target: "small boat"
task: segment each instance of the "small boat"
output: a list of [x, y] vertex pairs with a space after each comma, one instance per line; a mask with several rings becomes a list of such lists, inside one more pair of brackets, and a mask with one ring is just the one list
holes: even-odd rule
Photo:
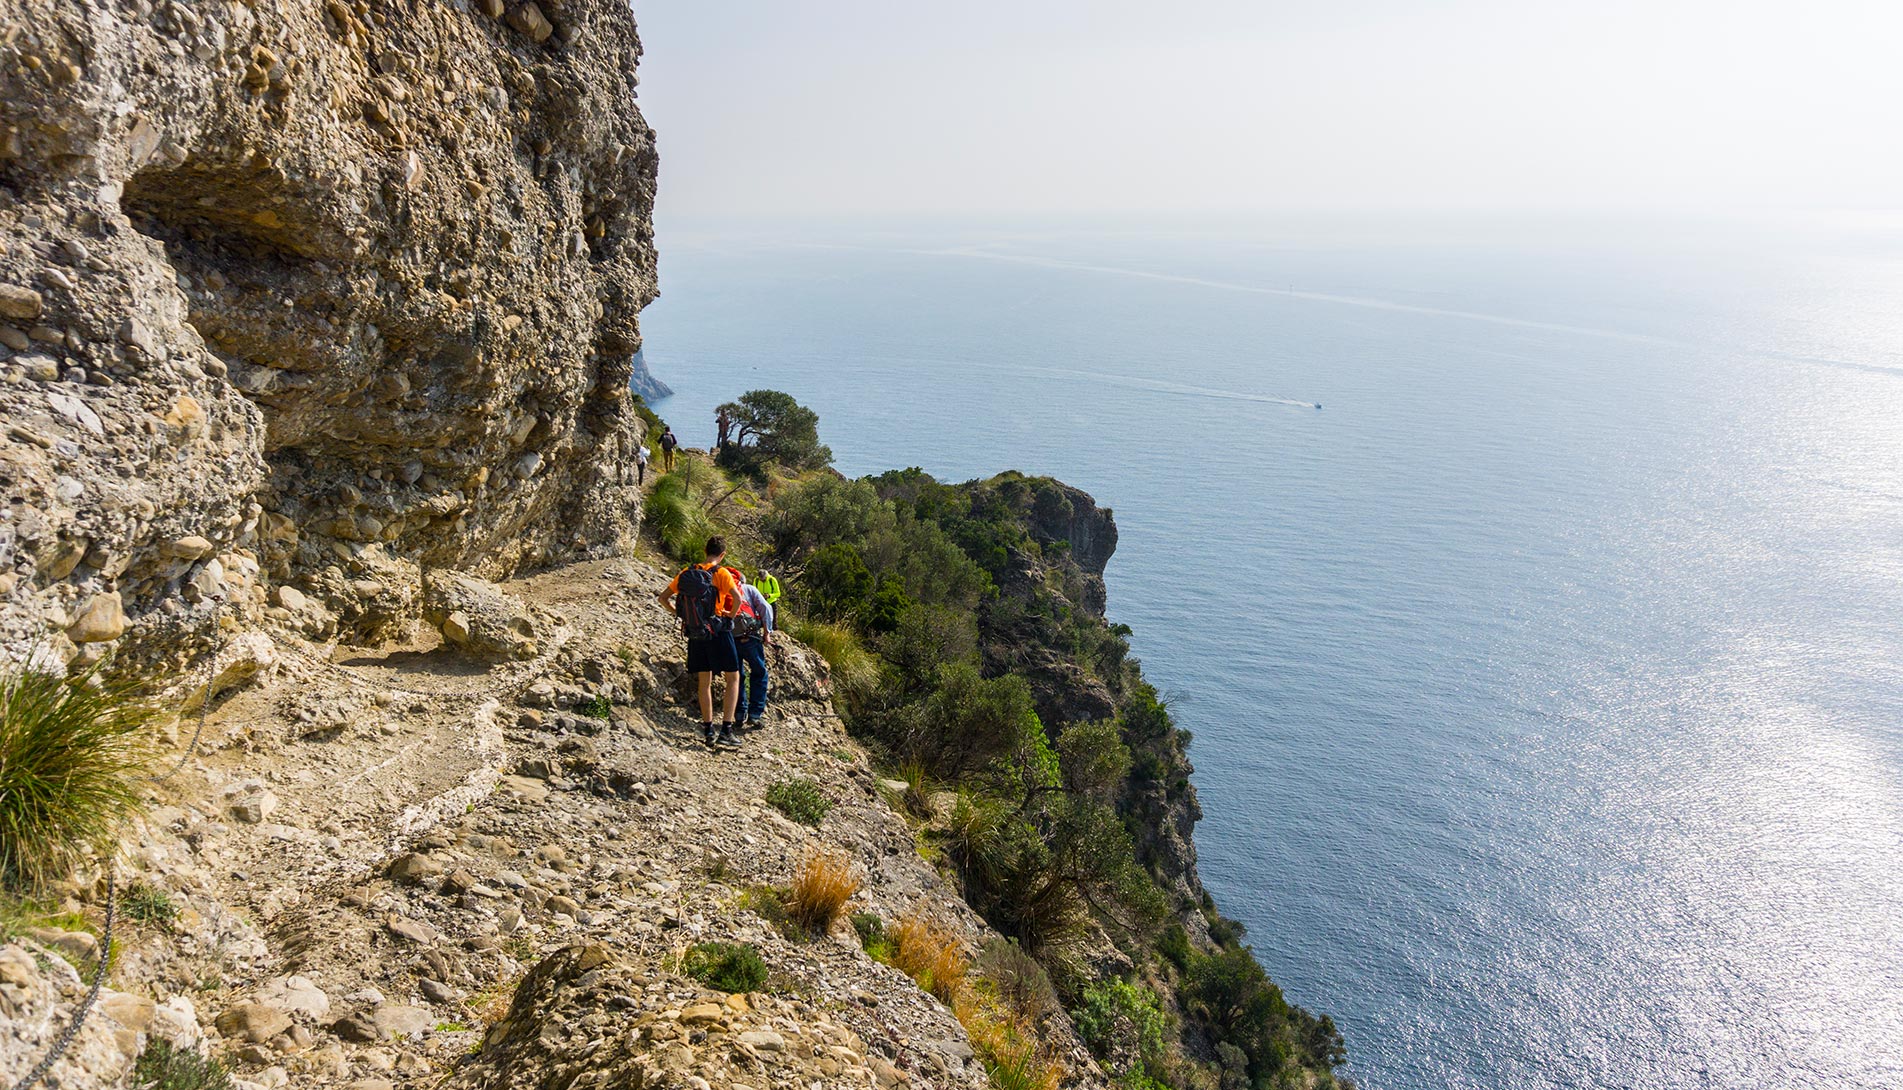
[[1323, 406], [1319, 403], [1315, 403], [1313, 407], [1317, 410], [1321, 410]]

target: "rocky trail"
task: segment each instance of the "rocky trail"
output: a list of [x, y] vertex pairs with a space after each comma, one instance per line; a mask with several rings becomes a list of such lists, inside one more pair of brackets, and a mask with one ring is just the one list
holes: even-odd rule
[[[196, 756], [163, 788], [120, 865], [120, 880], [163, 892], [177, 919], [125, 923], [107, 1000], [49, 1086], [118, 1085], [149, 1032], [186, 1042], [210, 1035], [242, 1079], [257, 1086], [656, 1087], [980, 1087], [988, 1081], [954, 1015], [899, 972], [867, 956], [847, 920], [814, 942], [793, 942], [747, 905], [749, 888], [786, 886], [803, 861], [818, 850], [848, 855], [864, 885], [848, 907], [892, 919], [918, 908], [974, 943], [984, 928], [916, 851], [913, 829], [883, 801], [870, 763], [827, 704], [827, 666], [815, 653], [784, 638], [773, 650], [773, 712], [737, 751], [711, 752], [701, 742], [674, 622], [651, 598], [665, 576], [636, 559], [573, 564], [495, 589], [444, 623], [469, 641], [458, 647], [436, 638], [374, 650], [308, 643], [285, 634], [246, 645], [248, 681], [213, 701]], [[39, 1054], [27, 1044], [78, 996], [78, 977], [48, 953], [91, 936], [45, 931], [0, 953], [0, 1080], [10, 1085]], [[678, 973], [678, 956], [693, 942], [752, 942], [771, 973], [761, 993], [729, 997]], [[834, 805], [816, 828], [793, 822], [764, 801], [769, 785], [795, 777], [815, 781]], [[483, 633], [503, 633], [517, 658], [482, 658]], [[517, 985], [539, 961], [523, 1001], [510, 1010]], [[1080, 1051], [1073, 1071], [1095, 1074]], [[180, 720], [181, 748], [195, 722]]]

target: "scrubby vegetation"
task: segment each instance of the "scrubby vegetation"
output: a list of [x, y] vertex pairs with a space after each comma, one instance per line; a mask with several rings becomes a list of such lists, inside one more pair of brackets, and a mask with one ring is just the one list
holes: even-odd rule
[[164, 890], [141, 880], [132, 883], [122, 894], [121, 910], [129, 920], [152, 926], [162, 926], [170, 923], [179, 916], [179, 909]]
[[129, 683], [109, 678], [96, 668], [66, 679], [26, 668], [0, 676], [0, 886], [23, 891], [68, 869], [87, 853], [108, 848], [125, 818], [138, 809], [148, 753], [144, 739], [153, 712]]
[[791, 819], [812, 826], [817, 826], [831, 809], [833, 803], [816, 783], [803, 777], [774, 782], [765, 793], [766, 801]]
[[[1159, 887], [1156, 836], [1189, 801], [1188, 739], [1129, 653], [1128, 628], [1104, 621], [1102, 581], [1072, 554], [1081, 496], [1054, 481], [1013, 473], [953, 486], [913, 468], [850, 481], [822, 468], [817, 455], [787, 454], [751, 431], [723, 457], [723, 465], [762, 486], [763, 503], [730, 538], [785, 581], [781, 626], [818, 650], [831, 666], [835, 703], [853, 731], [906, 786], [889, 797], [919, 824], [920, 850], [947, 870], [974, 909], [1013, 942], [978, 972], [926, 920], [907, 918], [888, 929], [854, 918], [862, 940], [956, 1008], [960, 996], [990, 1044], [980, 1045], [999, 1085], [1021, 1085], [1015, 1058], [1029, 1057], [1000, 1026], [1036, 1026], [1036, 1016], [1020, 1016], [1039, 980], [1082, 1028], [1090, 1045], [1133, 1088], [1328, 1087], [1345, 1054], [1333, 1023], [1287, 1003], [1242, 942], [1240, 927], [1192, 899]], [[654, 532], [676, 554], [709, 532], [670, 518]], [[795, 421], [796, 451], [808, 451], [804, 411], [748, 394], [775, 419]], [[1133, 968], [1127, 980], [1100, 980], [1104, 946], [1114, 946]], [[802, 821], [791, 785], [776, 785], [768, 801]]]
[[749, 944], [706, 942], [690, 947], [683, 958], [682, 972], [712, 988], [732, 993], [758, 991], [767, 979], [767, 970], [756, 949]]
[[197, 1051], [187, 1048], [176, 1048], [164, 1039], [154, 1036], [136, 1060], [131, 1077], [131, 1084], [144, 1090], [232, 1090], [233, 1083], [227, 1070], [219, 1060], [202, 1056]]

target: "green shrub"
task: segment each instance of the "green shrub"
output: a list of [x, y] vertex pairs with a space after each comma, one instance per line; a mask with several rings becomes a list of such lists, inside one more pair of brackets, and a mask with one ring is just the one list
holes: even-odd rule
[[937, 779], [953, 781], [981, 773], [998, 780], [1019, 780], [1031, 787], [1056, 783], [1057, 763], [1045, 739], [1028, 683], [1018, 675], [986, 679], [970, 663], [955, 663], [941, 670], [936, 688], [921, 704], [905, 743], [907, 756], [923, 764]]
[[1191, 954], [1191, 947], [1188, 932], [1181, 923], [1172, 923], [1165, 929], [1156, 942], [1156, 947], [1159, 953], [1180, 970], [1187, 968]]
[[1161, 1061], [1171, 1025], [1158, 997], [1149, 990], [1124, 981], [1112, 979], [1094, 982], [1085, 987], [1072, 1017], [1079, 1035], [1098, 1056], [1124, 1055], [1139, 1058], [1147, 1064]]
[[949, 663], [976, 663], [978, 655], [978, 627], [973, 613], [944, 606], [915, 604], [899, 614], [894, 627], [877, 638], [878, 651], [891, 665], [896, 674], [897, 685], [907, 694], [926, 693], [936, 682], [939, 670]]
[[883, 919], [874, 912], [861, 912], [853, 915], [850, 920], [865, 952], [874, 959], [883, 962], [890, 958], [891, 944], [887, 935]]
[[579, 713], [593, 718], [606, 719], [611, 718], [613, 705], [611, 698], [605, 694], [597, 694], [578, 704], [576, 709]]
[[194, 1050], [177, 1048], [162, 1038], [153, 1036], [137, 1059], [131, 1077], [132, 1084], [142, 1090], [231, 1090], [233, 1085], [229, 1074], [220, 1061], [202, 1056]]
[[1235, 946], [1207, 956], [1192, 957], [1182, 994], [1188, 1006], [1212, 1031], [1214, 1039], [1234, 1045], [1247, 1057], [1249, 1073], [1258, 1079], [1275, 1074], [1291, 1063], [1326, 1068], [1343, 1063], [1346, 1055], [1341, 1036], [1329, 1017], [1319, 1017], [1287, 1002], [1247, 946]]
[[179, 915], [179, 910], [164, 890], [142, 881], [135, 881], [126, 889], [121, 900], [121, 909], [128, 918], [136, 922], [154, 925], [168, 924]]
[[1057, 746], [1065, 785], [1071, 791], [1104, 801], [1112, 801], [1121, 789], [1131, 767], [1131, 754], [1120, 738], [1117, 724], [1108, 720], [1070, 724], [1059, 738]]
[[834, 804], [813, 781], [802, 777], [774, 782], [766, 791], [766, 801], [791, 819], [812, 826], [818, 826]]
[[854, 617], [868, 605], [874, 583], [872, 574], [859, 554], [850, 544], [836, 542], [821, 547], [808, 558], [798, 582], [801, 603], [814, 615], [828, 620], [839, 621]]
[[782, 934], [788, 940], [794, 942], [808, 942], [813, 937], [795, 918], [787, 891], [769, 886], [756, 886], [746, 891], [738, 901], [739, 907], [755, 912]]
[[687, 975], [713, 988], [731, 993], [756, 992], [766, 982], [767, 970], [756, 949], [751, 944], [735, 944], [720, 942], [705, 942], [691, 947], [683, 958], [682, 971]]
[[125, 819], [139, 808], [149, 752], [143, 733], [154, 715], [129, 682], [106, 679], [95, 669], [65, 679], [26, 669], [0, 676], [0, 886], [29, 887], [65, 871], [89, 849], [105, 850]]

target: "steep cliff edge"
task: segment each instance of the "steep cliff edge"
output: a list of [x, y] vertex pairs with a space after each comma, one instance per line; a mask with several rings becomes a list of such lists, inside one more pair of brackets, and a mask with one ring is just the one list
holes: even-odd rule
[[0, 404], [7, 420], [0, 474], [0, 640], [14, 652], [39, 643], [86, 661], [114, 644], [139, 659], [188, 660], [218, 626], [287, 622], [316, 637], [397, 635], [417, 611], [418, 567], [450, 566], [499, 576], [536, 562], [625, 545], [636, 500], [628, 472], [638, 432], [628, 393], [641, 307], [655, 295], [653, 136], [634, 105], [638, 41], [628, 5], [610, 0], [429, 4], [328, 0], [199, 3], [14, 0], [0, 16]]

